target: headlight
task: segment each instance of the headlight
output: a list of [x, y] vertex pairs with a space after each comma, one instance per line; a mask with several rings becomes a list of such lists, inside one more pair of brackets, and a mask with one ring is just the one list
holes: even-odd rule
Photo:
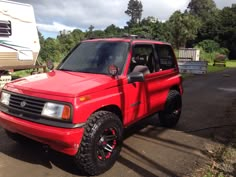
[[10, 101], [10, 94], [5, 92], [2, 92], [1, 95], [1, 103], [5, 105], [9, 105]]
[[70, 119], [70, 115], [71, 111], [70, 110], [70, 106], [61, 104], [54, 103], [48, 102], [44, 105], [41, 115], [53, 118], [60, 120], [68, 120]]

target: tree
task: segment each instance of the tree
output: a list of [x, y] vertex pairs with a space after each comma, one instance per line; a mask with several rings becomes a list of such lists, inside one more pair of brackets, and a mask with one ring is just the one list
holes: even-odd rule
[[195, 39], [197, 32], [201, 25], [200, 21], [195, 17], [187, 13], [181, 13], [180, 11], [176, 11], [170, 18], [168, 22], [167, 21], [168, 26], [171, 36], [171, 41], [175, 46], [178, 50], [181, 47], [185, 47], [187, 41], [190, 40]]
[[213, 40], [206, 40], [199, 42], [197, 46], [198, 48], [202, 48], [205, 52], [211, 53], [212, 52], [219, 51], [220, 47], [220, 44]]
[[45, 40], [41, 32], [38, 30], [38, 33], [40, 45], [44, 45], [43, 44]]
[[39, 41], [41, 48], [40, 52], [39, 53], [39, 61], [43, 60], [42, 59], [42, 57], [41, 56], [43, 51], [42, 48], [44, 46], [44, 42], [45, 40], [41, 32], [38, 30]]
[[192, 15], [200, 19], [202, 24], [201, 27], [198, 32], [197, 37], [197, 38], [192, 41], [190, 45], [198, 43], [204, 40], [211, 39], [216, 41], [219, 42], [219, 30], [218, 32], [219, 26], [219, 11], [221, 10], [217, 9], [215, 2], [213, 1], [215, 0], [191, 0], [189, 4], [188, 3], [188, 8], [187, 12], [188, 12]]
[[154, 39], [164, 41], [170, 41], [170, 36], [169, 27], [168, 29], [166, 23], [158, 21], [158, 19], [154, 17], [150, 16], [149, 16], [146, 18], [142, 19], [141, 24], [140, 22], [141, 26], [140, 29], [143, 31], [140, 33], [146, 33], [146, 36], [151, 38]]
[[89, 29], [89, 32], [92, 32], [95, 27], [92, 25], [90, 25], [88, 29]]
[[219, 42], [219, 27], [221, 22], [220, 19], [220, 10], [216, 10], [215, 13], [210, 16], [207, 17], [202, 24], [202, 26], [197, 36], [196, 43], [197, 43], [204, 40], [211, 39], [216, 41]]
[[214, 1], [215, 0], [191, 0], [189, 4], [188, 3], [188, 7], [190, 14], [192, 14], [193, 15], [201, 18], [201, 20], [205, 21], [208, 17], [214, 13], [217, 8], [216, 9], [216, 5]]
[[90, 25], [88, 29], [88, 32], [87, 30], [85, 36], [86, 38], [90, 38], [95, 37], [93, 35], [93, 31], [95, 27], [92, 25]]
[[43, 61], [46, 61], [50, 59], [50, 60], [55, 61], [56, 61], [56, 62], [60, 60], [62, 56], [61, 57], [61, 52], [59, 46], [59, 41], [56, 39], [51, 38], [47, 38], [44, 42], [43, 46], [41, 46], [41, 51], [40, 55]]
[[67, 55], [68, 52], [75, 46], [77, 42], [76, 43], [72, 35], [71, 36], [71, 32], [68, 33], [61, 33], [61, 34], [57, 36], [57, 40], [59, 41], [59, 45], [60, 51], [62, 55], [63, 56]]
[[219, 15], [220, 20], [219, 33], [219, 39], [221, 46], [229, 49], [230, 51], [229, 58], [231, 59], [236, 58], [236, 5], [234, 4], [233, 3], [232, 7], [225, 7], [220, 13], [220, 17]]
[[109, 37], [114, 36], [118, 36], [121, 32], [122, 30], [118, 27], [117, 27], [113, 24], [111, 25], [109, 25], [104, 31], [107, 37], [108, 36]]
[[70, 35], [72, 35], [74, 43], [77, 44], [81, 41], [84, 40], [85, 36], [85, 34], [83, 33], [84, 32], [79, 29], [74, 29], [71, 33]]
[[148, 18], [143, 18], [140, 24], [146, 26], [152, 25], [153, 24], [157, 22], [158, 21], [155, 17], [151, 16], [146, 17]]
[[153, 27], [152, 32], [152, 34], [153, 38], [161, 41], [167, 41], [171, 42], [172, 37], [170, 28], [169, 29], [168, 23], [164, 22], [161, 22], [157, 21]]
[[105, 32], [102, 30], [94, 30], [93, 33], [93, 37], [98, 38], [104, 38], [105, 36]]
[[130, 0], [128, 4], [128, 7], [126, 11], [125, 12], [127, 15], [131, 17], [130, 21], [126, 23], [129, 25], [127, 26], [132, 26], [132, 25], [140, 23], [142, 15], [143, 7], [142, 2], [138, 0]]

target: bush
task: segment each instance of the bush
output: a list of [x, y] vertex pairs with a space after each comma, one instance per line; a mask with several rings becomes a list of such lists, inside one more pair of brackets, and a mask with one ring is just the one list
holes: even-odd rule
[[219, 54], [222, 54], [226, 56], [227, 57], [229, 55], [230, 51], [226, 48], [220, 48], [218, 51]]
[[214, 59], [220, 59], [224, 60], [228, 58], [229, 52], [230, 51], [226, 48], [220, 48], [220, 45], [216, 42], [213, 40], [206, 40], [199, 42], [195, 47], [195, 48], [200, 49], [200, 59], [205, 61], [212, 62], [213, 62]]
[[204, 40], [200, 42], [197, 44], [198, 49], [199, 48], [202, 48], [205, 52], [210, 53], [216, 51], [218, 51], [220, 48], [220, 44], [216, 42], [213, 40]]

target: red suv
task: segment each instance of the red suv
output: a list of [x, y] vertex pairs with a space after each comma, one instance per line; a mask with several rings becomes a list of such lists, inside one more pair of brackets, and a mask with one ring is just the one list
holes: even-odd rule
[[75, 157], [75, 162], [78, 167], [90, 175], [95, 175], [103, 173], [113, 165], [117, 159], [121, 150], [124, 128], [148, 116], [158, 112], [160, 121], [163, 126], [172, 127], [176, 125], [180, 117], [182, 104], [181, 97], [183, 91], [181, 83], [182, 79], [179, 73], [176, 59], [171, 45], [167, 43], [143, 39], [119, 38], [108, 38], [106, 39], [96, 39], [83, 41], [72, 50], [56, 69], [49, 72], [18, 79], [10, 83], [5, 85], [1, 92], [0, 109], [0, 125], [5, 129], [7, 134], [14, 140], [20, 140], [19, 136], [23, 136], [40, 142], [48, 146], [53, 149]]

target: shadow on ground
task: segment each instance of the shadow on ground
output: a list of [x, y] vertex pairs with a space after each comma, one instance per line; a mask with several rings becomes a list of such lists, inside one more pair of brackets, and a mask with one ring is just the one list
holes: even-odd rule
[[[184, 155], [182, 159], [178, 159], [181, 161], [189, 156], [199, 159], [200, 158], [205, 159], [204, 152], [200, 148], [178, 140], [175, 140], [175, 136], [180, 136], [178, 131], [161, 128], [158, 121], [155, 116], [143, 120], [125, 130], [125, 138], [121, 155], [116, 165], [112, 169], [102, 176], [107, 176], [119, 174], [121, 169], [126, 169], [131, 176], [143, 176], [154, 177], [166, 175], [169, 176], [181, 176], [184, 174], [179, 170], [175, 170], [182, 166], [174, 158]], [[82, 176], [86, 175], [77, 170], [72, 157], [57, 152], [52, 150], [45, 152], [45, 150], [42, 146], [42, 144], [32, 141], [28, 141], [27, 144], [18, 144], [10, 140], [10, 145], [8, 144], [6, 149], [4, 146], [0, 146], [0, 151], [10, 157], [32, 164], [40, 165], [48, 169], [53, 169], [55, 166], [71, 175]], [[175, 152], [181, 153], [175, 157], [171, 156]], [[185, 140], [192, 139], [191, 135]], [[121, 173], [120, 176], [126, 176], [126, 174]], [[189, 167], [186, 167], [185, 173]], [[172, 130], [172, 133], [167, 133]]]

